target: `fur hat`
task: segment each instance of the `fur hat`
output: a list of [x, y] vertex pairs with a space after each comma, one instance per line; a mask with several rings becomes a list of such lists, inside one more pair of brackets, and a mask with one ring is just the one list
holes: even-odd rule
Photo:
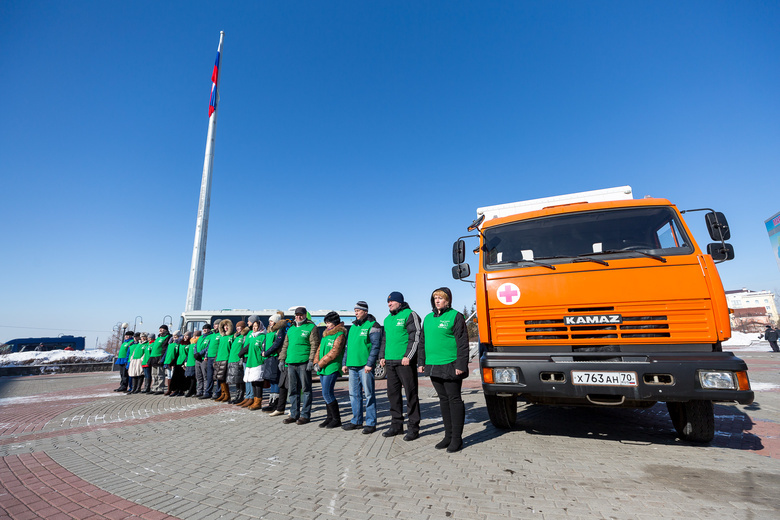
[[325, 317], [324, 318], [324, 322], [327, 323], [336, 324], [336, 325], [340, 323], [341, 321], [340, 315], [336, 312], [334, 311], [330, 311], [332, 312], [327, 313]]

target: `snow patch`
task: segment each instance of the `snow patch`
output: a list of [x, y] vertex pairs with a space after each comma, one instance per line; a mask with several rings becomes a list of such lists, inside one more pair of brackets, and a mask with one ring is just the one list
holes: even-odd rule
[[59, 364], [88, 363], [95, 363], [108, 362], [112, 360], [113, 356], [104, 350], [98, 349], [93, 350], [77, 351], [56, 350], [41, 352], [23, 352], [0, 355], [0, 366], [4, 366], [8, 367], [17, 366]]

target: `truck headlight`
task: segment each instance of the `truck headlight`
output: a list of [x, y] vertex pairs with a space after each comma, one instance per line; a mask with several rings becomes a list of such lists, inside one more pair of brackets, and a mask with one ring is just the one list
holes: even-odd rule
[[512, 368], [493, 368], [493, 374], [494, 382], [498, 384], [517, 384], [519, 381], [517, 370]]
[[738, 382], [735, 373], [730, 371], [707, 371], [703, 370], [699, 372], [699, 378], [702, 389], [719, 389], [734, 390], [738, 389]]

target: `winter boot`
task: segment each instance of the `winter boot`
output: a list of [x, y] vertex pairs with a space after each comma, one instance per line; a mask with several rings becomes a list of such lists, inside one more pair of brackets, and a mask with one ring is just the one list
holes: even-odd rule
[[255, 403], [254, 402], [254, 398], [247, 398], [237, 405], [240, 407], [245, 408], [250, 406]]
[[253, 401], [254, 401], [252, 405], [248, 407], [248, 410], [257, 410], [261, 408], [262, 404], [262, 400], [259, 398], [254, 398]]
[[449, 447], [452, 439], [452, 424], [451, 411], [449, 401], [445, 399], [440, 399], [440, 411], [441, 411], [444, 428], [444, 438], [434, 446], [437, 449], [444, 449]]
[[318, 427], [323, 428], [325, 428], [329, 426], [333, 419], [332, 407], [331, 404], [326, 403], [327, 415], [327, 416], [323, 422], [318, 425]]
[[237, 386], [236, 396], [234, 399], [230, 401], [230, 404], [234, 404], [234, 405], [238, 404], [244, 400], [244, 390], [240, 384]]
[[269, 397], [269, 404], [261, 409], [264, 412], [269, 413], [275, 410], [278, 403], [278, 394], [274, 393], [272, 393]]
[[452, 420], [452, 439], [446, 451], [450, 453], [456, 452], [461, 450], [463, 444], [462, 439], [462, 435], [465, 419], [465, 406], [461, 399], [453, 403], [451, 410]]
[[229, 385], [226, 383], [221, 383], [220, 385], [222, 392], [220, 396], [217, 400], [217, 402], [229, 402], [231, 397], [230, 398], [230, 394]]
[[332, 416], [332, 420], [326, 425], [326, 428], [331, 429], [339, 427], [342, 425], [339, 407], [338, 403], [335, 399], [332, 402], [327, 404], [330, 411], [330, 415]]

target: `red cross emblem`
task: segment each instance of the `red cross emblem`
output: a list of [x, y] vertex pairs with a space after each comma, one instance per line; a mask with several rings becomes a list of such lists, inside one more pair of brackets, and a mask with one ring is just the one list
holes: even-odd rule
[[515, 284], [509, 283], [504, 283], [498, 288], [497, 293], [497, 297], [500, 302], [506, 305], [511, 305], [515, 303], [519, 300], [520, 294], [519, 288]]

